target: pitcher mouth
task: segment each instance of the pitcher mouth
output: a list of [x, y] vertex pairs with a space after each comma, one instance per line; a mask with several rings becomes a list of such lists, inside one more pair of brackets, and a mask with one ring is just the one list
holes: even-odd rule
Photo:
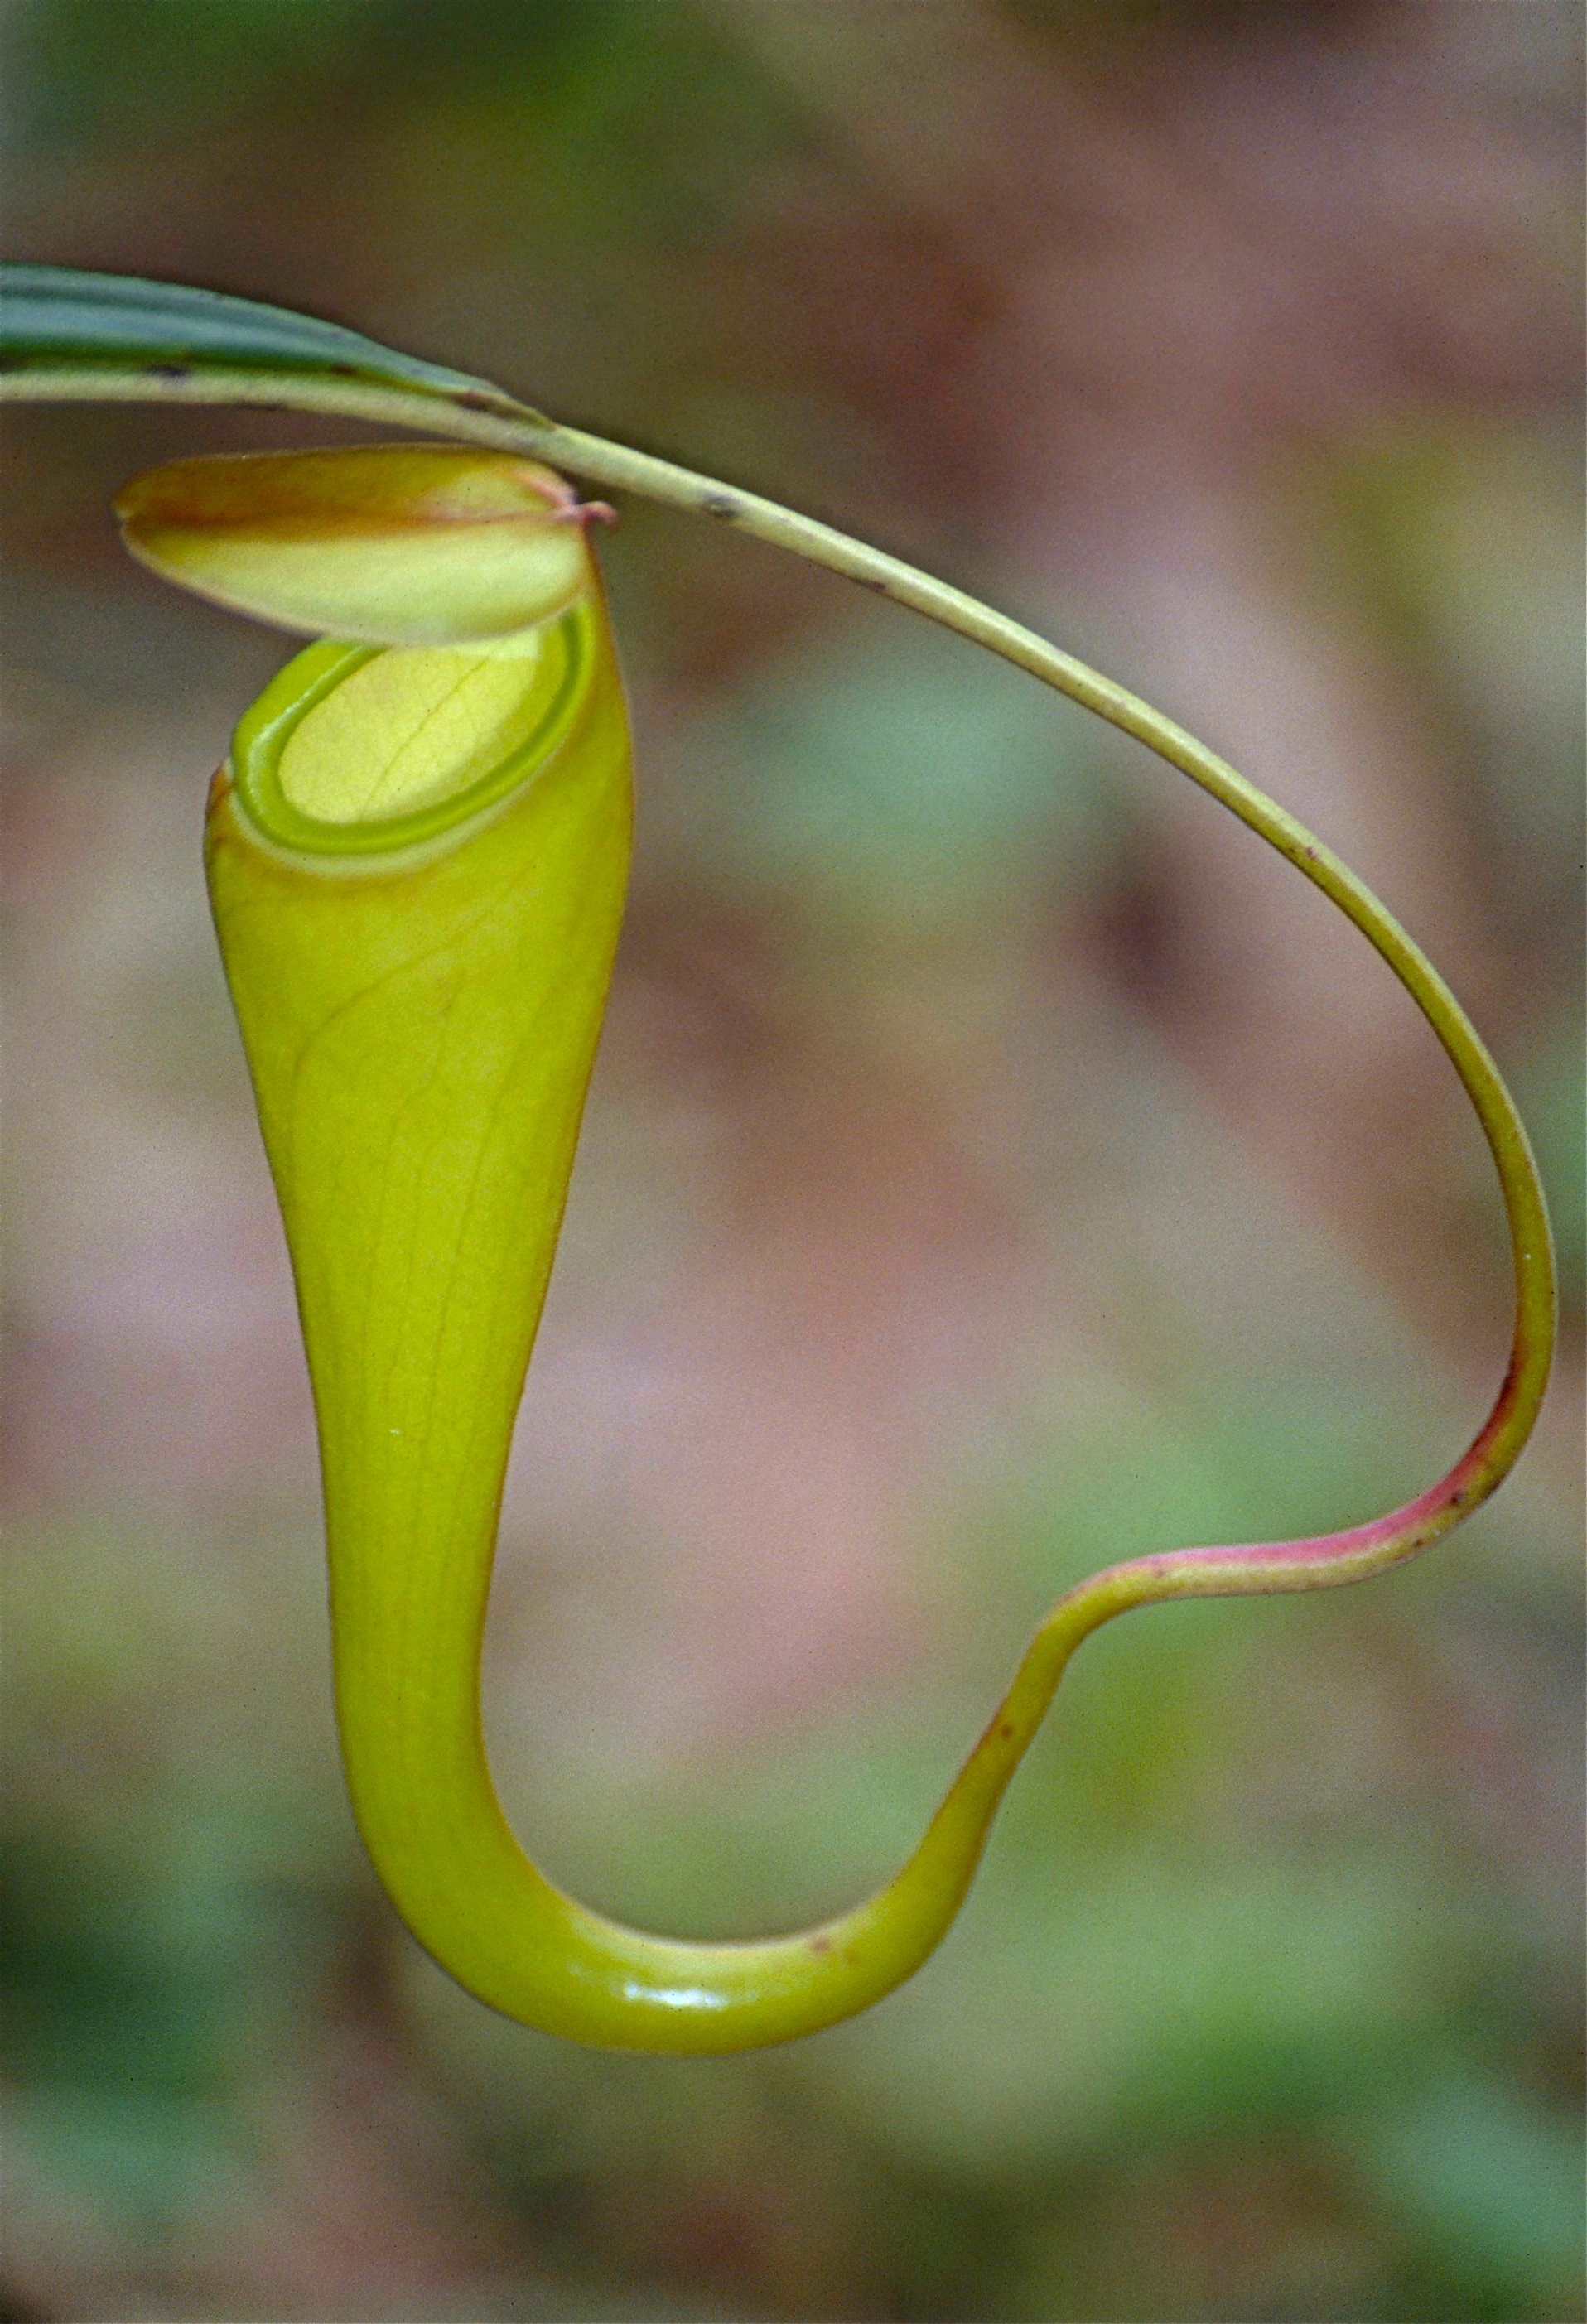
[[504, 802], [553, 757], [577, 722], [595, 665], [595, 620], [587, 599], [554, 619], [500, 639], [464, 646], [383, 647], [326, 639], [309, 648], [280, 671], [236, 726], [229, 761], [237, 807], [262, 839], [295, 855], [338, 858], [387, 856], [429, 845], [465, 828]]

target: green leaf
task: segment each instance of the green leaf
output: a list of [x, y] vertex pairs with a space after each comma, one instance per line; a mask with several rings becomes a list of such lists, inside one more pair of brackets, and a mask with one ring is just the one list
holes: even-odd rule
[[188, 287], [46, 266], [0, 266], [0, 369], [25, 389], [29, 374], [48, 374], [53, 383], [72, 374], [83, 374], [86, 395], [105, 374], [143, 378], [177, 391], [189, 375], [222, 374], [366, 385], [436, 397], [522, 418], [526, 409], [486, 382], [390, 350], [341, 326], [240, 298]]

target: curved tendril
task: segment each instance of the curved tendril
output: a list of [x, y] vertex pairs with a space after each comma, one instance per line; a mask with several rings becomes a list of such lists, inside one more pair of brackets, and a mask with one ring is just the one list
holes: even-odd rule
[[1383, 959], [1426, 1019], [1472, 1102], [1496, 1168], [1509, 1230], [1517, 1299], [1509, 1363], [1491, 1411], [1462, 1458], [1437, 1484], [1399, 1508], [1365, 1526], [1298, 1541], [1169, 1553], [1107, 1570], [1060, 1600], [1030, 1648], [1010, 1695], [1018, 1693], [1055, 1625], [1075, 1644], [1113, 1613], [1159, 1599], [1335, 1586], [1379, 1573], [1431, 1544], [1498, 1489], [1525, 1446], [1544, 1398], [1553, 1357], [1557, 1306], [1554, 1254], [1545, 1195], [1525, 1128], [1498, 1067], [1448, 984], [1365, 882], [1298, 820], [1183, 728], [1136, 696], [996, 610], [896, 558], [774, 503], [641, 452], [539, 419], [521, 433], [552, 466], [708, 517], [810, 559], [988, 649], [1141, 742], [1216, 799], [1326, 895]]
[[[811, 1932], [753, 1944], [699, 1944], [651, 1937], [588, 1912], [547, 1884], [513, 1840], [494, 1798], [479, 1737], [476, 1668], [447, 1777], [451, 1788], [429, 1830], [409, 1829], [396, 1855], [420, 1844], [432, 1851], [429, 1864], [403, 1863], [371, 1842], [400, 1910], [443, 1964], [484, 2000], [542, 2027], [608, 2046], [695, 2052], [747, 2048], [814, 2031], [864, 2007], [906, 1978], [936, 1948], [969, 1886], [996, 1808], [1079, 1643], [1105, 1622], [1131, 1609], [1170, 1600], [1331, 1588], [1377, 1575], [1428, 1546], [1496, 1490], [1523, 1449], [1542, 1403], [1552, 1357], [1555, 1309], [1553, 1255], [1544, 1196], [1522, 1122], [1493, 1061], [1444, 980], [1368, 888], [1304, 826], [1230, 766], [1146, 703], [980, 602], [823, 524], [641, 452], [548, 421], [503, 398], [477, 410], [386, 389], [280, 377], [245, 382], [197, 374], [174, 392], [137, 374], [63, 375], [8, 383], [10, 392], [48, 398], [267, 402], [327, 410], [527, 455], [612, 489], [632, 492], [715, 520], [808, 558], [982, 644], [1138, 739], [1212, 795], [1323, 891], [1362, 933], [1426, 1016], [1472, 1102], [1497, 1168], [1509, 1231], [1518, 1305], [1509, 1365], [1491, 1411], [1463, 1455], [1437, 1484], [1382, 1517], [1331, 1534], [1253, 1545], [1189, 1548], [1140, 1557], [1098, 1572], [1063, 1596], [1037, 1631], [1006, 1693], [903, 1869], [866, 1903]], [[383, 1739], [386, 1775], [424, 1791], [426, 1732], [401, 1719]]]

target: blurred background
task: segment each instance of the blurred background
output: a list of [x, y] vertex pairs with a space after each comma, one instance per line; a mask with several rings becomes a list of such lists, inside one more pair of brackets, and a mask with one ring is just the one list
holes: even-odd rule
[[[1568, 1302], [1555, 1393], [1523, 1472], [1426, 1563], [1355, 1593], [1153, 1611], [1086, 1649], [1018, 1782], [961, 1924], [909, 1988], [861, 2020], [781, 2052], [684, 2065], [585, 2053], [498, 2021], [448, 1986], [393, 1922], [356, 1845], [334, 1748], [310, 1417], [279, 1231], [200, 887], [198, 817], [208, 776], [251, 696], [294, 649], [164, 591], [119, 555], [106, 503], [124, 480], [197, 449], [334, 440], [330, 424], [243, 414], [14, 409], [4, 453], [9, 900], [8, 2160], [1, 2314], [47, 2319], [1495, 2319], [1581, 2313], [1580, 1509], [1582, 1116], [1580, 52], [1578, 12], [1554, 0], [14, 0], [3, 11], [6, 256], [169, 277], [298, 305], [830, 519], [993, 599], [1145, 693], [1314, 823], [1379, 889], [1452, 977], [1522, 1096], [1555, 1204]], [[488, 1715], [499, 1780], [540, 1859], [581, 1895], [646, 1923], [697, 1933], [767, 1932], [840, 1906], [899, 1861], [1060, 1589], [1101, 1563], [1177, 1544], [1332, 1527], [1431, 1480], [1462, 1449], [1502, 1367], [1507, 1259], [1489, 1164], [1451, 1073], [1408, 1002], [1360, 941], [1179, 778], [1001, 665], [841, 584], [720, 531], [637, 504], [604, 541], [640, 752], [639, 841], [630, 914], [561, 1255], [521, 1420], [493, 1602]]]

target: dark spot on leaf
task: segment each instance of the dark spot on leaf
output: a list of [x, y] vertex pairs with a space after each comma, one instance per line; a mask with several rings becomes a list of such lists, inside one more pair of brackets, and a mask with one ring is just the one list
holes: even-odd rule
[[822, 1954], [830, 1950], [832, 1941], [829, 1936], [819, 1934], [810, 1937], [808, 1942], [809, 1950], [814, 1953]]
[[702, 502], [704, 512], [721, 521], [733, 521], [742, 513], [739, 504], [730, 496], [720, 494], [707, 494]]
[[146, 372], [148, 376], [176, 383], [186, 381], [192, 376], [192, 365], [179, 362], [166, 362], [147, 365]]

